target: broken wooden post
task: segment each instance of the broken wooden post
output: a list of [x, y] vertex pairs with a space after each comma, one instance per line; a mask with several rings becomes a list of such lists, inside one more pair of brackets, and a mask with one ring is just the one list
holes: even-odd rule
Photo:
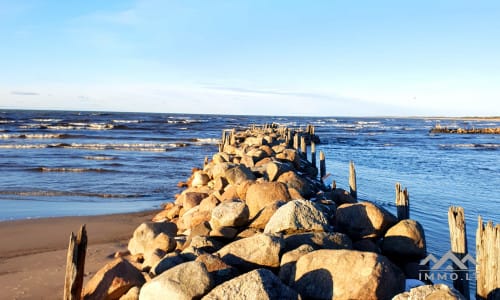
[[398, 181], [395, 186], [396, 190], [396, 203], [398, 220], [410, 219], [409, 202], [409, 194], [406, 188], [403, 191], [401, 185]]
[[325, 155], [323, 151], [320, 151], [319, 155], [320, 159], [320, 179], [322, 180], [323, 178], [326, 174], [326, 166]]
[[350, 192], [351, 196], [355, 199], [357, 199], [357, 189], [356, 176], [355, 167], [353, 161], [350, 161], [349, 168], [349, 182]]
[[315, 168], [317, 167], [316, 162], [316, 146], [314, 141], [311, 141], [311, 162], [313, 167]]
[[286, 134], [286, 138], [287, 144], [290, 148], [293, 144], [293, 137], [292, 137], [293, 135], [291, 129], [287, 128]]
[[303, 156], [303, 157], [307, 158], [307, 146], [305, 138], [305, 136], [301, 136], [300, 141], [301, 153]]
[[468, 280], [469, 276], [468, 271], [468, 264], [466, 260], [462, 261], [467, 255], [466, 222], [465, 224], [464, 208], [460, 207], [450, 206], [448, 213], [448, 222], [449, 226], [451, 250], [458, 259], [464, 263], [466, 269], [464, 269], [462, 265], [461, 268], [455, 264], [453, 264], [454, 272], [455, 276], [451, 276], [453, 281], [453, 285], [466, 299], [470, 299], [469, 284]]
[[500, 224], [493, 225], [492, 221], [487, 222], [485, 226], [480, 215], [478, 218], [478, 226], [476, 234], [476, 287], [476, 299], [500, 299]]
[[299, 150], [299, 133], [296, 132], [294, 135], [293, 140], [293, 147], [295, 150]]
[[68, 248], [64, 288], [63, 299], [66, 300], [80, 300], [82, 292], [83, 284], [84, 268], [87, 244], [87, 239], [86, 224], [82, 225], [76, 238], [73, 232], [71, 234]]

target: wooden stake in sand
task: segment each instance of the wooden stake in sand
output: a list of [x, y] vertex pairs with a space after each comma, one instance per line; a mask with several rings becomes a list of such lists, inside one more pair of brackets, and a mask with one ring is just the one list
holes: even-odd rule
[[355, 167], [353, 161], [350, 161], [349, 168], [349, 182], [350, 192], [351, 196], [355, 199], [357, 199], [357, 191], [356, 174]]
[[409, 202], [409, 194], [406, 188], [403, 190], [400, 183], [398, 182], [395, 187], [396, 189], [396, 203], [398, 220], [410, 219]]
[[[464, 209], [461, 207], [450, 206], [448, 213], [448, 218], [450, 237], [451, 249], [453, 253], [458, 259], [462, 260], [467, 254], [466, 224], [465, 222]], [[453, 266], [457, 278], [453, 280], [453, 287], [468, 299], [470, 298], [468, 277], [469, 278], [468, 270], [462, 269], [455, 265]], [[464, 260], [464, 264], [468, 269], [468, 263]]]
[[70, 238], [67, 256], [66, 270], [64, 288], [64, 293], [63, 300], [80, 300], [82, 292], [83, 284], [84, 268], [87, 244], [87, 234], [85, 224], [81, 226], [81, 229], [76, 237], [72, 231]]
[[477, 282], [476, 299], [500, 299], [500, 224], [493, 225], [493, 221], [490, 221], [484, 226], [481, 216], [478, 216], [478, 226], [476, 234], [476, 276]]

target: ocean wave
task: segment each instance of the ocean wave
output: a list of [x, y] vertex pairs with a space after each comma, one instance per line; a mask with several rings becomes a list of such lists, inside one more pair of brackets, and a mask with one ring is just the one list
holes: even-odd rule
[[0, 134], [0, 139], [63, 139], [70, 138], [71, 136], [67, 134]]
[[140, 120], [112, 120], [114, 124], [115, 123], [126, 123], [124, 124], [133, 123], [139, 123], [142, 121]]
[[141, 194], [118, 194], [104, 193], [82, 192], [63, 191], [49, 190], [28, 190], [24, 191], [20, 190], [19, 191], [13, 190], [0, 190], [0, 195], [30, 196], [33, 197], [54, 197], [69, 196], [76, 197], [74, 196], [87, 197], [110, 198], [141, 198], [146, 197], [149, 195]]
[[37, 149], [46, 148], [49, 146], [46, 144], [9, 144], [7, 145], [0, 145], [0, 149]]
[[37, 167], [29, 170], [40, 172], [73, 172], [77, 173], [90, 172], [104, 173], [105, 172], [118, 172], [114, 170], [105, 169], [101, 168], [81, 168], [61, 167]]
[[34, 118], [29, 120], [32, 120], [30, 121], [39, 122], [43, 122], [41, 123], [50, 122], [59, 122], [63, 120], [61, 119], [44, 118]]
[[440, 144], [439, 147], [443, 149], [463, 148], [466, 149], [480, 149], [491, 150], [495, 150], [500, 148], [500, 144], [479, 144], [472, 143], [468, 144]]
[[26, 124], [18, 126], [21, 129], [37, 129], [60, 130], [109, 130], [114, 128], [114, 124], [104, 123], [83, 123], [78, 122], [74, 123], [54, 124], [41, 123], [33, 124]]
[[107, 156], [84, 156], [85, 159], [90, 160], [115, 160], [116, 158], [117, 157]]
[[214, 138], [194, 138], [189, 140], [191, 142], [202, 144], [206, 144], [215, 145], [219, 143], [220, 141], [220, 139]]
[[14, 123], [17, 121], [11, 120], [0, 120], [0, 124], [9, 124]]

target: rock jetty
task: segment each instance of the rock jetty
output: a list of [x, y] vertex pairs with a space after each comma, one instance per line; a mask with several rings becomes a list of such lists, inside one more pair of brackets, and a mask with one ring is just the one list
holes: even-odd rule
[[[323, 299], [404, 299], [423, 290], [404, 293], [406, 280], [418, 278], [418, 262], [427, 255], [424, 230], [418, 222], [410, 219], [400, 220], [390, 212], [372, 202], [362, 202], [345, 190], [325, 185], [318, 175], [315, 159], [308, 160], [305, 145], [299, 145], [298, 140], [313, 144], [319, 141], [310, 126], [306, 131], [294, 130], [274, 125], [226, 131], [218, 152], [204, 162], [203, 168], [193, 169], [192, 176], [180, 185], [186, 188], [149, 222], [140, 224], [131, 236], [127, 253], [117, 253], [115, 260], [102, 268], [86, 285], [83, 292], [83, 299]], [[446, 295], [447, 299], [462, 299], [460, 295], [443, 288], [430, 286], [424, 291], [427, 297]]]

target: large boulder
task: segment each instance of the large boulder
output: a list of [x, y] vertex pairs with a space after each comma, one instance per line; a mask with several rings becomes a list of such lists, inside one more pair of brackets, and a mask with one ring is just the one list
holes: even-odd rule
[[293, 165], [291, 163], [287, 163], [275, 161], [271, 161], [266, 164], [266, 172], [269, 181], [273, 181], [277, 180], [280, 176], [280, 175], [293, 169]]
[[224, 176], [227, 180], [229, 184], [233, 185], [237, 185], [245, 181], [250, 180], [254, 180], [256, 179], [254, 175], [249, 168], [248, 168], [243, 165], [238, 165], [236, 166], [231, 168], [226, 171]]
[[392, 300], [405, 300], [420, 299], [424, 299], [433, 300], [431, 299], [440, 300], [465, 300], [466, 298], [462, 295], [455, 289], [451, 288], [444, 284], [437, 284], [433, 285], [426, 285], [420, 286], [413, 288], [406, 292], [399, 294], [392, 298]]
[[269, 204], [260, 210], [257, 215], [256, 215], [248, 226], [248, 227], [253, 228], [260, 229], [264, 229], [267, 224], [276, 211], [283, 205], [287, 202], [284, 201], [278, 201]]
[[218, 256], [206, 253], [208, 254], [202, 254], [194, 260], [201, 262], [206, 266], [208, 271], [211, 275], [214, 281], [214, 287], [224, 282], [232, 279], [235, 277], [240, 275], [240, 272], [235, 268], [223, 262]]
[[287, 162], [291, 162], [293, 164], [296, 169], [300, 168], [300, 158], [296, 150], [292, 149], [284, 149], [284, 150], [276, 155], [276, 158], [281, 161]]
[[244, 271], [254, 269], [261, 267], [270, 267], [272, 268], [279, 267], [280, 261], [280, 253], [283, 247], [283, 240], [278, 237], [265, 234], [256, 234], [256, 235], [238, 240], [231, 243], [220, 249], [217, 253], [222, 259], [226, 263], [239, 269]]
[[201, 210], [200, 206], [197, 206], [192, 208], [182, 215], [179, 219], [177, 223], [179, 231], [182, 231], [193, 228], [202, 223], [211, 219], [211, 212], [207, 210]]
[[286, 184], [289, 189], [296, 189], [303, 197], [308, 198], [311, 196], [312, 192], [310, 184], [306, 180], [299, 176], [298, 176], [296, 172], [292, 171], [288, 171], [279, 176], [280, 177], [276, 180], [285, 184]]
[[315, 204], [307, 200], [292, 200], [279, 208], [271, 218], [265, 227], [264, 233], [291, 233], [317, 231], [329, 231], [330, 227], [326, 218], [322, 211], [316, 208]]
[[243, 226], [247, 224], [249, 219], [249, 211], [247, 206], [244, 202], [238, 201], [233, 201], [229, 202], [224, 202], [215, 207], [212, 211], [211, 218], [210, 222], [213, 228], [226, 227], [236, 227]]
[[173, 252], [167, 254], [155, 265], [151, 268], [150, 273], [154, 275], [159, 275], [167, 270], [185, 262], [182, 256], [177, 252]]
[[407, 219], [399, 222], [388, 230], [385, 235], [382, 246], [383, 255], [394, 256], [399, 258], [418, 259], [426, 257], [426, 242], [423, 228], [416, 220]]
[[312, 246], [305, 244], [293, 250], [284, 253], [281, 259], [280, 264], [279, 278], [286, 284], [290, 284], [290, 279], [295, 277], [295, 269], [296, 261], [302, 256], [315, 250]]
[[300, 299], [296, 292], [281, 282], [277, 276], [267, 269], [257, 269], [239, 276], [229, 281], [223, 283], [216, 287], [201, 299], [206, 300], [220, 300], [224, 299], [239, 300], [253, 299], [266, 300], [278, 299], [289, 300], [295, 300]]
[[361, 202], [359, 203], [353, 203], [343, 204], [338, 207], [336, 213], [336, 225], [339, 230], [346, 233], [355, 240], [363, 238], [378, 238], [384, 235], [387, 229], [397, 223], [397, 218], [388, 211], [369, 202]]
[[254, 218], [260, 210], [268, 205], [281, 200], [284, 201], [289, 201], [290, 197], [285, 184], [277, 182], [264, 182], [259, 184], [254, 184], [249, 187], [246, 193], [246, 202], [248, 206], [250, 214], [250, 219]]
[[192, 192], [185, 192], [187, 193], [182, 193], [176, 201], [176, 203], [180, 203], [184, 209], [186, 211], [200, 204], [200, 203], [204, 198], [208, 197], [208, 193]]
[[369, 252], [363, 252], [352, 250], [318, 250], [301, 256], [296, 263], [294, 279], [291, 286], [305, 298], [315, 299], [390, 299], [395, 295], [403, 291], [405, 286], [405, 279], [403, 273], [389, 261], [386, 257]]
[[140, 253], [144, 254], [148, 248], [150, 250], [150, 246], [155, 243], [154, 241], [157, 236], [162, 233], [170, 237], [175, 237], [177, 233], [177, 227], [175, 223], [167, 222], [145, 222], [138, 226], [134, 232], [132, 237], [128, 244], [128, 249], [132, 255], [138, 254]]
[[135, 286], [140, 287], [146, 282], [141, 272], [128, 261], [121, 258], [118, 258], [107, 264], [96, 273], [86, 284], [83, 293], [83, 299], [88, 300], [99, 300], [103, 299], [108, 300], [119, 299], [122, 295], [126, 294], [129, 289]]
[[297, 248], [302, 245], [309, 245], [316, 249], [352, 249], [353, 245], [351, 239], [346, 235], [342, 233], [332, 232], [311, 232], [307, 233], [303, 233], [293, 234], [285, 236], [284, 240], [285, 246], [284, 251], [287, 252]]
[[189, 262], [183, 263], [164, 272], [160, 275], [154, 278], [143, 286], [140, 292], [139, 299], [141, 300], [172, 299], [189, 299], [200, 298], [212, 288], [213, 282], [211, 277], [205, 265], [200, 262], [193, 261]]

